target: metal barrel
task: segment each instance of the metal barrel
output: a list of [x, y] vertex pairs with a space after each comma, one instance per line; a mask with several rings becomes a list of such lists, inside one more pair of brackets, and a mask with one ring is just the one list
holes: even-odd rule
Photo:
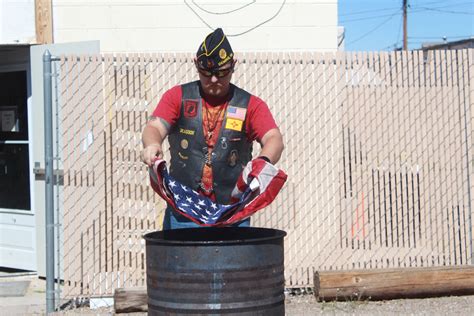
[[230, 227], [226, 228], [199, 228], [157, 231], [145, 235], [146, 245], [146, 261], [148, 308], [148, 315], [180, 315], [184, 314], [203, 315], [221, 314], [230, 315], [267, 315], [276, 316], [285, 314], [284, 297], [284, 250], [283, 239], [287, 232], [281, 230], [247, 227]]

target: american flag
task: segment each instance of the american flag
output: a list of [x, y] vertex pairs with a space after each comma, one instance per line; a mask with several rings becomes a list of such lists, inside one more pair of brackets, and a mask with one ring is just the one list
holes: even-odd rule
[[227, 110], [227, 117], [237, 119], [243, 121], [245, 120], [246, 110], [247, 109], [231, 106], [229, 106]]
[[151, 186], [155, 192], [159, 194], [162, 198], [172, 206], [174, 210], [201, 226], [227, 226], [241, 221], [249, 217], [253, 214], [271, 203], [282, 188], [288, 176], [281, 170], [261, 159], [253, 160], [244, 170], [240, 176], [232, 193], [232, 204], [228, 205], [220, 204], [216, 203], [188, 187], [178, 182], [167, 173], [166, 161], [157, 159], [149, 170]]

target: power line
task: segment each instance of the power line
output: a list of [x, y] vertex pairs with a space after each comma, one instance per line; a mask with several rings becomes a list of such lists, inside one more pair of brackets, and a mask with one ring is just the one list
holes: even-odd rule
[[396, 43], [400, 42], [400, 37], [402, 26], [403, 19], [403, 15], [401, 15], [400, 20], [400, 22], [398, 28], [398, 33], [396, 38], [397, 42], [394, 44], [398, 44]]
[[[380, 13], [378, 12], [387, 11], [392, 11], [396, 9], [399, 9], [399, 7], [386, 7], [388, 8], [383, 8], [370, 10], [356, 11], [355, 12], [339, 14], [339, 17], [348, 16], [358, 15], [375, 12]], [[445, 5], [446, 1], [442, 0], [443, 1], [436, 1], [432, 2], [424, 3], [421, 5], [425, 6], [429, 4], [435, 4], [440, 3], [438, 4], [444, 3], [442, 4], [444, 5], [433, 7], [437, 9], [441, 8], [452, 7], [461, 6], [467, 4], [473, 4], [474, 2], [474, 1], [469, 2], [453, 3], [449, 4], [451, 5]], [[411, 10], [412, 9], [416, 9], [417, 5], [410, 5]], [[376, 17], [380, 15], [375, 16]]]
[[403, 0], [403, 4], [402, 8], [403, 12], [403, 50], [407, 50], [408, 49], [407, 38], [407, 14], [408, 4], [408, 0]]
[[[346, 19], [342, 19], [338, 22], [342, 23], [360, 21], [364, 21], [374, 19], [378, 19], [384, 17], [392, 15], [390, 14], [378, 14], [376, 15], [371, 15], [364, 17], [358, 17]], [[401, 8], [383, 8], [378, 10], [368, 10], [345, 14], [339, 14], [340, 17], [344, 16], [357, 15], [366, 13], [371, 12], [378, 12], [392, 10], [398, 10]], [[452, 8], [457, 6], [461, 6], [467, 4], [474, 4], [474, 1], [469, 2], [455, 3], [449, 5], [436, 6], [428, 9], [433, 10], [445, 8]], [[426, 11], [427, 7], [419, 7], [415, 5], [409, 5], [408, 8], [410, 13], [417, 13], [421, 12]], [[437, 2], [429, 2], [432, 3], [439, 3]], [[465, 13], [468, 14], [473, 14], [471, 13]]]
[[407, 38], [412, 39], [441, 39], [444, 37], [453, 39], [464, 38], [468, 38], [472, 37], [472, 33], [471, 35], [459, 36], [449, 36], [445, 35], [441, 36], [424, 36], [426, 37], [418, 36], [410, 36]]
[[[467, 4], [474, 4], [474, 1], [468, 1], [470, 2], [452, 3], [448, 5], [437, 6], [433, 7], [436, 9], [445, 8], [449, 8], [466, 5]], [[423, 4], [419, 4], [422, 6], [416, 5], [411, 6], [412, 8], [425, 7], [425, 6], [430, 3], [427, 3]], [[444, 1], [443, 1], [444, 3], [446, 2]]]
[[364, 38], [375, 31], [388, 22], [397, 14], [399, 13], [397, 12], [392, 15], [387, 19], [383, 21], [383, 22], [379, 24], [371, 30], [358, 38], [348, 43], [349, 44], [347, 45], [352, 44]]
[[358, 11], [350, 13], [345, 14], [341, 14], [338, 16], [343, 16], [358, 15], [367, 13], [372, 12], [377, 12], [386, 11], [390, 10], [399, 9], [398, 7], [392, 7], [390, 8], [386, 8], [370, 10]]
[[[388, 14], [372, 16], [369, 17], [359, 18], [345, 20], [341, 20], [340, 23], [350, 22], [359, 21], [364, 21], [374, 19], [378, 19], [384, 17], [391, 16], [394, 14], [393, 10], [392, 13]], [[396, 12], [395, 13], [398, 13], [400, 9], [401, 8], [397, 8]]]
[[437, 12], [453, 14], [470, 15], [474, 15], [474, 13], [472, 12], [450, 11], [452, 10], [439, 10], [441, 9], [422, 7], [418, 7], [417, 11], [413, 12], [416, 13], [417, 13], [425, 11], [433, 11]]

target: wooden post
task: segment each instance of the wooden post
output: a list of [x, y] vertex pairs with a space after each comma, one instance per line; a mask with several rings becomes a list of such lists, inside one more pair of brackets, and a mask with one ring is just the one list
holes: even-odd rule
[[53, 43], [52, 14], [52, 0], [35, 0], [35, 15], [36, 37], [36, 43], [41, 44], [49, 44]]
[[411, 268], [395, 269], [360, 270], [340, 271], [331, 271], [317, 272], [314, 277], [315, 295], [319, 301], [342, 300], [342, 301], [363, 299], [376, 300], [434, 297], [456, 295], [474, 295], [474, 267], [466, 266], [450, 267]]
[[122, 313], [143, 312], [148, 312], [147, 297], [147, 292], [146, 287], [135, 287], [133, 288], [119, 288], [115, 290], [114, 297], [114, 305], [115, 313]]

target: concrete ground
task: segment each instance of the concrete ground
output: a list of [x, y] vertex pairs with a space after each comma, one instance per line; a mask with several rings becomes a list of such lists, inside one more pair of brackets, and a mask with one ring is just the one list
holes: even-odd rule
[[[2, 272], [0, 274], [0, 315], [43, 315], [46, 310], [45, 304], [46, 300], [45, 281], [38, 278], [36, 274], [21, 272]], [[23, 287], [26, 283], [27, 287]]]

